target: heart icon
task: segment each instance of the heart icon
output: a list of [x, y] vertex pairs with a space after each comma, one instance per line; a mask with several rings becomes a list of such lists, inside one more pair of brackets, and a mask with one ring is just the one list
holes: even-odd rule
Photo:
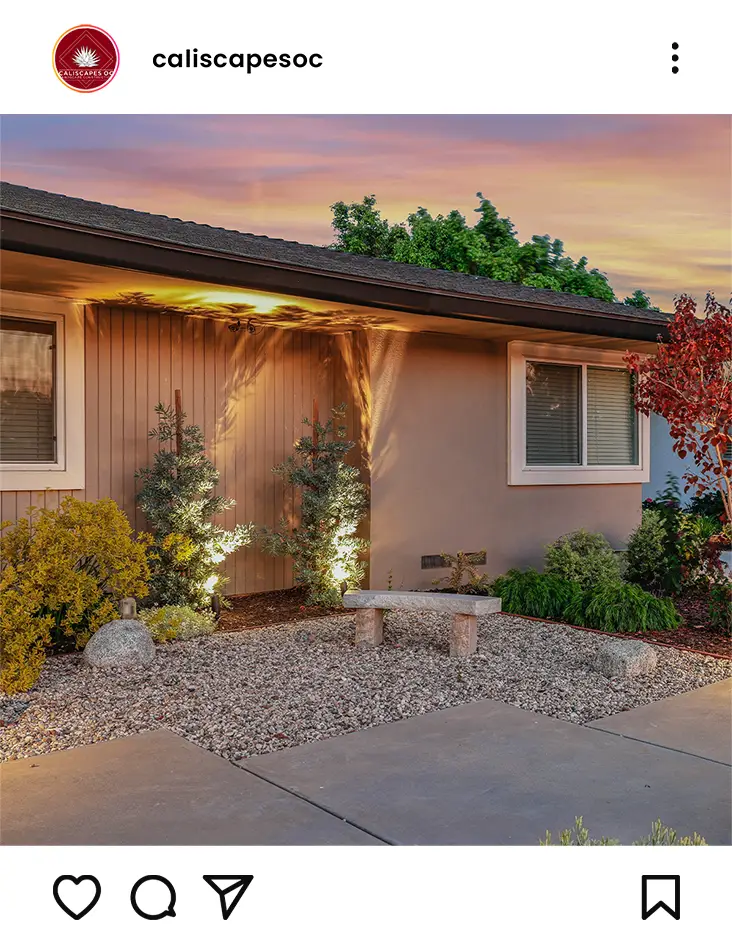
[[[53, 895], [56, 902], [63, 911], [75, 920], [79, 920], [92, 910], [99, 900], [101, 893], [101, 885], [97, 878], [88, 874], [77, 877], [69, 875], [62, 875], [55, 880], [53, 887]], [[59, 894], [61, 886], [65, 883], [70, 883], [75, 887], [72, 891], [68, 884], [64, 889], [67, 901], [63, 900]], [[91, 883], [91, 888], [85, 884], [79, 888], [84, 883]], [[74, 910], [74, 907], [81, 907], [79, 911]]]

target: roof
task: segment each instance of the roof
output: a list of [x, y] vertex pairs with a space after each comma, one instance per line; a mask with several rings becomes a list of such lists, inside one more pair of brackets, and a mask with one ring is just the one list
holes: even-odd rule
[[[229, 260], [342, 280], [338, 286], [352, 286], [354, 282], [420, 292], [423, 300], [425, 293], [465, 301], [512, 305], [511, 309], [523, 308], [602, 318], [611, 326], [617, 320], [616, 330], [623, 324], [624, 331], [613, 335], [655, 339], [667, 324], [669, 315], [566, 293], [561, 293], [460, 273], [428, 268], [335, 251], [321, 247], [241, 232], [86, 200], [3, 182], [0, 186], [0, 210], [3, 220], [3, 245], [20, 250], [34, 250], [25, 246], [10, 223], [14, 220], [132, 241], [160, 248], [174, 248]], [[388, 294], [380, 304], [366, 293], [362, 302], [405, 309], [420, 309], [389, 303]], [[638, 324], [643, 333], [627, 332], [630, 324]], [[297, 291], [308, 295], [308, 289], [299, 281]], [[462, 307], [452, 316], [466, 316]], [[117, 266], [133, 266], [120, 259]]]

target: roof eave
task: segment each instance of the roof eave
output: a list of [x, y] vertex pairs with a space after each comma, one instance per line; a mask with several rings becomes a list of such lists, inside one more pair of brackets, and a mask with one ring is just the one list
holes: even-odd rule
[[664, 317], [637, 315], [631, 311], [625, 316], [603, 313], [587, 309], [506, 300], [424, 287], [252, 258], [93, 229], [4, 210], [0, 219], [0, 241], [4, 249], [92, 264], [166, 275], [186, 279], [368, 307], [448, 318], [505, 324], [634, 340], [653, 341], [667, 338], [668, 322]]

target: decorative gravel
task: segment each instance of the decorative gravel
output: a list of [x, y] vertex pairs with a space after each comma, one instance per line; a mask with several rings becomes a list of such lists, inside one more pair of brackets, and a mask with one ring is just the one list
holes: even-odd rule
[[609, 680], [592, 670], [592, 659], [607, 637], [562, 626], [498, 615], [479, 620], [478, 653], [462, 661], [448, 656], [449, 619], [439, 615], [392, 613], [386, 618], [386, 641], [378, 650], [355, 649], [353, 616], [337, 616], [260, 629], [215, 635], [188, 642], [160, 645], [153, 666], [145, 670], [106, 672], [85, 668], [78, 654], [50, 658], [35, 689], [12, 698], [13, 712], [30, 703], [17, 721], [0, 729], [0, 760], [20, 758], [165, 727], [218, 754], [236, 760], [479, 699], [492, 698], [556, 718], [582, 723], [706, 685], [732, 675], [731, 662], [657, 646], [658, 665], [652, 673], [634, 680]]

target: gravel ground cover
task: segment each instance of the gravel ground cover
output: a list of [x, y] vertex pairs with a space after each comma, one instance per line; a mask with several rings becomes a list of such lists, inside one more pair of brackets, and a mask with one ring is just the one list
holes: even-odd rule
[[487, 697], [579, 724], [732, 676], [731, 662], [657, 646], [658, 666], [650, 675], [627, 681], [609, 680], [592, 670], [591, 661], [606, 636], [499, 614], [479, 620], [478, 652], [466, 660], [452, 660], [448, 654], [449, 619], [439, 615], [400, 613], [387, 615], [385, 646], [371, 651], [354, 648], [354, 617], [341, 615], [252, 630], [216, 634], [196, 640], [159, 646], [154, 664], [146, 670], [105, 672], [85, 668], [79, 655], [55, 656], [48, 661], [36, 688], [14, 698], [15, 706], [30, 703], [19, 719], [0, 729], [0, 760], [20, 758], [165, 727], [232, 761]]

